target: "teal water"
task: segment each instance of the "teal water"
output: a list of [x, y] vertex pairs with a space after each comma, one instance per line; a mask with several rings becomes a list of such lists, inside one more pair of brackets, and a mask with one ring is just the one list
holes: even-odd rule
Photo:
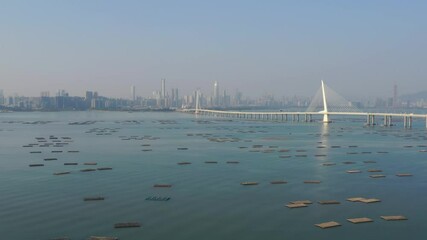
[[[74, 239], [86, 239], [90, 236], [115, 236], [121, 239], [394, 239], [421, 239], [425, 234], [423, 228], [426, 224], [427, 151], [427, 132], [423, 122], [416, 122], [413, 129], [405, 129], [401, 126], [389, 127], [363, 127], [363, 118], [359, 121], [340, 119], [328, 126], [317, 123], [276, 123], [208, 118], [176, 113], [73, 112], [53, 113], [0, 113], [0, 232], [3, 239], [49, 239], [64, 236]], [[284, 205], [295, 200], [310, 200], [314, 203], [302, 209], [289, 209]], [[347, 202], [348, 197], [379, 198], [382, 202], [369, 204]], [[63, 147], [42, 147], [35, 137], [43, 137], [49, 142], [58, 141], [69, 143]], [[141, 228], [115, 229], [114, 224], [121, 222], [140, 222]], [[313, 224], [337, 220], [342, 226], [329, 229], [320, 229]], [[373, 223], [351, 224], [346, 218], [370, 217]], [[383, 221], [382, 215], [404, 215], [408, 221]], [[82, 168], [110, 167], [114, 170], [86, 172], [79, 172]], [[104, 196], [104, 201], [84, 202], [83, 197]], [[338, 200], [341, 205], [321, 205], [316, 202], [323, 200]], [[146, 201], [149, 196], [171, 197], [169, 201]], [[172, 184], [172, 188], [153, 188], [154, 184]], [[70, 122], [96, 121], [86, 125], [69, 125]], [[241, 186], [244, 181], [257, 181], [257, 186]], [[304, 180], [320, 180], [321, 184], [303, 184]], [[285, 180], [287, 184], [271, 185], [273, 180]], [[396, 173], [412, 173], [412, 177], [397, 177]], [[57, 176], [52, 173], [70, 170], [70, 174]], [[371, 174], [384, 174], [385, 178], [370, 178]], [[78, 162], [76, 166], [65, 166], [64, 162]], [[358, 169], [363, 172], [350, 174], [345, 171]], [[96, 162], [97, 166], [85, 166], [84, 162]], [[41, 162], [44, 167], [28, 167]], [[368, 169], [377, 169], [383, 172], [371, 173]], [[58, 158], [54, 161], [44, 161], [45, 158]], [[179, 162], [192, 162], [188, 165], [178, 165]], [[208, 164], [204, 161], [217, 161], [217, 164]], [[31, 148], [22, 146], [39, 143]], [[34, 121], [47, 121], [43, 125]], [[31, 155], [30, 151], [43, 151]], [[226, 161], [239, 161], [232, 165]], [[325, 167], [323, 163], [335, 163]], [[48, 139], [52, 135], [59, 139]], [[74, 150], [79, 153], [68, 153]]]

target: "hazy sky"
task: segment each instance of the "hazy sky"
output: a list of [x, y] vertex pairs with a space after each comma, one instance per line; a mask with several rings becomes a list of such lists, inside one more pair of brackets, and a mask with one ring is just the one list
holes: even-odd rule
[[102, 95], [117, 97], [130, 97], [130, 85], [135, 85], [137, 94], [147, 96], [160, 88], [160, 79], [165, 77], [168, 92], [173, 87], [178, 87], [181, 95], [199, 88], [211, 95], [214, 81], [218, 81], [221, 88], [227, 88], [232, 94], [237, 88], [246, 95], [260, 95], [270, 93], [277, 96], [314, 95], [322, 77], [331, 88], [349, 98], [359, 96], [392, 96], [393, 83], [398, 85], [399, 93], [411, 93], [427, 89], [427, 1], [358, 1], [298, 1], [220, 0], [168, 1], [86, 0], [76, 1], [42, 0], [28, 1], [12, 0], [8, 1], [0, 0], [0, 89], [4, 89], [6, 95], [14, 94], [39, 96], [41, 91], [50, 91], [51, 95], [59, 89], [65, 89], [72, 95], [84, 95], [85, 90], [96, 90]]

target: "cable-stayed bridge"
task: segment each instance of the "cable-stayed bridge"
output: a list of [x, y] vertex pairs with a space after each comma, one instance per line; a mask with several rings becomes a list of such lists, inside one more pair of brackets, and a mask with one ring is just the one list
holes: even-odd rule
[[376, 119], [383, 118], [383, 126], [393, 126], [393, 118], [402, 118], [404, 128], [412, 128], [412, 123], [414, 118], [418, 118], [425, 119], [425, 125], [427, 129], [427, 114], [401, 113], [364, 112], [361, 111], [340, 95], [326, 85], [322, 79], [321, 83], [321, 87], [317, 92], [306, 111], [302, 112], [288, 112], [284, 111], [274, 112], [231, 111], [217, 110], [201, 109], [199, 102], [199, 93], [197, 90], [196, 99], [196, 108], [183, 110], [181, 112], [192, 113], [199, 115], [205, 115], [217, 117], [238, 118], [242, 119], [259, 120], [282, 121], [305, 122], [312, 122], [318, 120], [314, 120], [313, 116], [319, 116], [323, 119], [318, 121], [328, 124], [332, 122], [332, 116], [362, 116], [366, 117], [366, 125], [371, 126], [377, 125]]

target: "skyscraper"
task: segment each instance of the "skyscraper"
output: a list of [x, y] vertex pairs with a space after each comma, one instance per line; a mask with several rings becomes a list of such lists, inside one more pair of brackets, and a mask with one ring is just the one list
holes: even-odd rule
[[3, 90], [0, 89], [0, 105], [4, 105], [5, 101], [4, 100], [4, 95]]
[[165, 83], [165, 79], [161, 79], [161, 97], [163, 100], [166, 96]]
[[397, 94], [398, 96], [397, 89], [397, 85], [395, 84], [393, 88], [393, 101], [392, 99], [393, 103], [392, 101], [393, 108], [396, 108], [398, 104], [397, 101]]
[[136, 99], [135, 90], [135, 86], [131, 86], [131, 91], [132, 101], [135, 101]]
[[214, 84], [213, 100], [213, 104], [217, 106], [220, 104], [219, 97], [219, 86], [217, 81], [215, 81]]

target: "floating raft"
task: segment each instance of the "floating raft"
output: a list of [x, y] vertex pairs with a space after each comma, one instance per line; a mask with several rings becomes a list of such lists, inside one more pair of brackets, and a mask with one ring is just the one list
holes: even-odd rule
[[278, 180], [276, 181], [272, 181], [269, 183], [274, 184], [285, 184], [288, 182], [286, 181]]
[[348, 198], [347, 201], [354, 202], [359, 202], [365, 198], [361, 197], [351, 197], [353, 198]]
[[140, 227], [141, 225], [140, 223], [136, 222], [128, 222], [126, 223], [118, 223], [114, 224], [114, 228], [131, 228]]
[[373, 220], [369, 218], [363, 217], [361, 218], [355, 218], [347, 219], [347, 221], [348, 221], [355, 224], [364, 223], [373, 222]]
[[414, 176], [412, 174], [408, 173], [400, 173], [396, 174], [396, 176], [401, 177], [407, 177]]
[[375, 175], [370, 175], [371, 178], [382, 178], [387, 177], [385, 175], [377, 174]]
[[170, 188], [173, 186], [170, 184], [154, 184], [153, 187], [162, 188]]
[[75, 150], [72, 150], [68, 151], [68, 153], [78, 153], [80, 151]]
[[321, 165], [326, 166], [332, 166], [337, 164], [335, 163], [324, 163]]
[[97, 236], [92, 236], [87, 239], [89, 240], [119, 240], [119, 238], [115, 237], [98, 236]]
[[37, 167], [44, 166], [44, 164], [29, 164], [29, 167]]
[[239, 184], [246, 186], [254, 185], [258, 185], [258, 182], [242, 182]]
[[292, 203], [285, 205], [286, 207], [291, 208], [300, 208], [307, 207], [307, 204], [301, 203]]
[[176, 164], [181, 165], [188, 165], [192, 163], [190, 162], [179, 162]]
[[382, 170], [376, 169], [371, 169], [367, 170], [367, 172], [382, 172]]
[[374, 203], [381, 202], [381, 200], [379, 199], [371, 198], [369, 199], [364, 199], [360, 200], [360, 202], [367, 203]]
[[107, 170], [111, 170], [114, 168], [110, 167], [100, 167], [102, 168], [98, 168], [96, 169], [100, 171]]
[[325, 205], [340, 204], [340, 202], [335, 200], [325, 200], [323, 201], [318, 201], [319, 204]]
[[38, 153], [43, 153], [40, 151], [33, 151], [29, 153], [33, 154]]
[[182, 148], [177, 148], [177, 150], [188, 150], [188, 148], [184, 147], [180, 147]]
[[99, 196], [95, 196], [97, 197], [86, 197], [82, 200], [87, 201], [98, 201], [103, 200], [106, 198]]
[[68, 171], [64, 171], [66, 172], [58, 172], [52, 174], [54, 175], [63, 175], [70, 174], [70, 172]]
[[343, 162], [343, 164], [355, 164], [355, 162], [350, 161], [347, 161]]
[[340, 224], [339, 223], [334, 221], [329, 221], [331, 222], [327, 222], [316, 224], [314, 225], [323, 229], [337, 227], [342, 225]]
[[84, 165], [97, 165], [97, 163], [95, 162], [86, 162], [88, 163], [84, 163]]
[[294, 204], [311, 204], [313, 203], [309, 200], [298, 200], [296, 201], [292, 201], [289, 203]]
[[381, 216], [381, 218], [387, 221], [397, 221], [404, 220], [408, 220], [405, 216], [397, 215], [395, 216]]
[[57, 160], [57, 158], [45, 158], [44, 161], [50, 161]]
[[62, 153], [64, 151], [50, 151], [53, 153]]
[[96, 171], [96, 169], [83, 169], [79, 171], [83, 172], [87, 172]]
[[374, 203], [381, 202], [381, 200], [380, 199], [372, 198], [354, 197], [356, 198], [348, 198], [347, 201], [355, 202], [370, 203]]
[[361, 171], [359, 170], [347, 170], [346, 172], [351, 174], [354, 173], [361, 173]]
[[216, 164], [219, 162], [215, 161], [205, 161], [205, 163], [210, 164]]
[[78, 163], [70, 162], [72, 163], [64, 163], [64, 165], [78, 165]]
[[168, 197], [165, 197], [153, 196], [152, 197], [148, 197], [144, 200], [153, 201], [168, 201], [172, 198]]
[[322, 182], [318, 180], [317, 180], [307, 180], [303, 182], [306, 184], [318, 184]]

